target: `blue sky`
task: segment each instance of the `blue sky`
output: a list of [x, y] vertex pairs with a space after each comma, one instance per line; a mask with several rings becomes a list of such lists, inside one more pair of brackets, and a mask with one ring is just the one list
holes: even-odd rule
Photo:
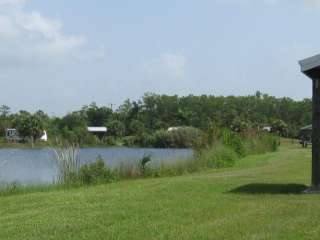
[[103, 0], [0, 0], [0, 104], [7, 104], [15, 111], [21, 109], [32, 111], [42, 109], [51, 114], [62, 114], [94, 101], [102, 105], [114, 104], [118, 105], [128, 98], [135, 100], [141, 97], [145, 92], [186, 95], [190, 94], [237, 95], [253, 94], [257, 90], [280, 97], [287, 96], [297, 99], [311, 96], [311, 82], [299, 72], [298, 60], [320, 52], [320, 32], [316, 30], [320, 21], [320, 0], [164, 0], [159, 1], [141, 0], [132, 1], [126, 0], [113, 1]]

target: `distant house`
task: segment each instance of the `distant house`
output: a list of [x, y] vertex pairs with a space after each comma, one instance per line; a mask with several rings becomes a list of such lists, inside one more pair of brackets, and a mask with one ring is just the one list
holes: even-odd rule
[[107, 128], [105, 127], [87, 127], [88, 132], [89, 132], [96, 135], [100, 138], [102, 138], [107, 132]]
[[11, 141], [13, 142], [22, 140], [22, 138], [20, 137], [18, 132], [17, 129], [11, 128], [9, 128], [5, 130], [5, 137], [7, 141]]

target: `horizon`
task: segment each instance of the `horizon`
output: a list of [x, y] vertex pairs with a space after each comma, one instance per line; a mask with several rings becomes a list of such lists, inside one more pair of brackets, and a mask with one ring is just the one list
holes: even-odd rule
[[320, 18], [320, 1], [314, 0], [288, 1], [266, 0], [258, 2], [251, 0], [243, 0], [186, 2], [181, 0], [156, 2], [151, 3], [145, 0], [133, 3], [128, 1], [113, 2], [89, 1], [67, 1], [57, 0], [53, 2], [36, 0], [0, 0], [0, 88], [3, 92], [0, 96], [0, 105], [8, 105], [14, 113], [22, 109], [32, 112], [40, 109], [51, 115], [60, 116], [93, 102], [100, 106], [120, 105], [127, 99], [134, 100], [141, 99], [144, 93], [149, 93], [184, 96], [190, 95], [243, 96], [254, 94], [257, 90], [277, 98], [288, 97], [298, 100], [311, 97], [311, 81], [300, 72], [298, 61], [320, 53], [318, 41], [320, 33], [314, 32], [315, 24]]

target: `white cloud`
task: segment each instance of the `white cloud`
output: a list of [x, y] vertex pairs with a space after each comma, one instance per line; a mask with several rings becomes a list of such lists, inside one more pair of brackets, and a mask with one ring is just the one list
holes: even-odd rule
[[0, 5], [21, 5], [25, 4], [26, 0], [0, 0]]
[[16, 17], [16, 21], [19, 27], [28, 34], [30, 38], [36, 39], [40, 39], [43, 41], [39, 45], [39, 49], [51, 55], [64, 53], [69, 50], [82, 46], [86, 43], [85, 37], [81, 36], [67, 36], [62, 33], [62, 24], [60, 21], [47, 18], [43, 17], [39, 12], [35, 12], [27, 13], [20, 12]]
[[[62, 60], [84, 60], [86, 54], [90, 58], [103, 55], [102, 53], [96, 54], [96, 50], [93, 51], [88, 49], [86, 37], [79, 35], [68, 35], [63, 33], [63, 24], [61, 21], [43, 16], [39, 11], [27, 11], [24, 7], [28, 2], [24, 0], [0, 0], [0, 61], [2, 62], [6, 59], [11, 59], [12, 63], [18, 62], [19, 63], [23, 62], [31, 64], [39, 60], [39, 62], [57, 60], [57, 62], [62, 62]], [[9, 47], [12, 51], [7, 51]]]

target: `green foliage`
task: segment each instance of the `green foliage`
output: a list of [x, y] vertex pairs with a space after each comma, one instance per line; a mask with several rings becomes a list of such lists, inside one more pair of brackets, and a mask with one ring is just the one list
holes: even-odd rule
[[[169, 131], [161, 129], [156, 131], [152, 134], [143, 133], [135, 137], [136, 138], [131, 139], [136, 146], [152, 147], [161, 148], [191, 148], [195, 146], [200, 137], [202, 133], [201, 131], [195, 128], [191, 127], [180, 127], [175, 130]], [[127, 141], [126, 144], [133, 144]], [[126, 145], [129, 146], [131, 145]]]
[[113, 136], [118, 137], [122, 137], [124, 135], [125, 131], [125, 127], [124, 123], [120, 122], [122, 121], [117, 120], [113, 120], [107, 124], [108, 129], [108, 133]]
[[123, 140], [122, 138], [124, 146], [131, 147], [135, 146], [136, 141], [136, 137], [132, 136], [125, 136], [127, 137], [123, 137]]
[[[125, 145], [128, 146], [134, 146], [147, 147], [151, 147], [155, 146], [155, 140], [156, 142], [155, 135], [155, 134], [142, 133], [132, 138], [133, 142], [130, 142], [134, 144], [132, 145]], [[128, 141], [127, 143], [129, 143]]]
[[135, 119], [131, 121], [129, 125], [129, 134], [138, 136], [144, 133], [146, 130], [144, 125], [143, 122], [142, 122], [138, 120]]
[[82, 184], [90, 184], [105, 183], [112, 182], [115, 180], [115, 176], [112, 170], [106, 166], [101, 156], [99, 156], [95, 162], [83, 165], [80, 169], [78, 178]]
[[19, 111], [21, 112], [17, 115], [16, 115], [14, 119], [13, 124], [17, 129], [21, 137], [28, 138], [30, 139], [32, 144], [42, 135], [44, 128], [44, 124], [43, 120], [39, 114], [31, 114], [27, 112], [23, 111]]
[[172, 142], [172, 134], [169, 132], [165, 130], [157, 130], [153, 135], [153, 146], [159, 148], [169, 148]]
[[145, 176], [147, 172], [147, 164], [151, 162], [151, 156], [149, 155], [144, 155], [139, 161], [139, 168], [141, 176]]
[[272, 132], [279, 134], [281, 136], [286, 137], [288, 134], [288, 126], [284, 121], [280, 119], [277, 119], [272, 121]]
[[81, 109], [81, 113], [84, 117], [86, 121], [88, 126], [105, 126], [108, 121], [112, 118], [113, 113], [112, 109], [105, 107], [98, 107], [96, 103], [92, 102], [89, 106], [85, 106]]
[[[81, 145], [104, 145], [117, 144], [124, 137], [124, 144], [129, 146], [166, 147], [194, 147], [199, 142], [190, 130], [181, 130], [168, 134], [165, 129], [176, 126], [188, 126], [206, 133], [211, 129], [228, 129], [241, 135], [252, 129], [261, 129], [265, 126], [272, 126], [273, 131], [281, 136], [288, 137], [296, 137], [300, 128], [311, 123], [311, 110], [312, 104], [311, 99], [296, 101], [289, 98], [278, 98], [257, 92], [256, 94], [245, 96], [219, 96], [207, 95], [195, 96], [191, 95], [181, 97], [177, 96], [159, 95], [150, 93], [146, 94], [138, 101], [126, 100], [118, 109], [114, 110], [105, 106], [99, 106], [94, 103], [84, 107], [78, 111], [71, 112], [62, 117], [50, 117], [40, 110], [34, 114], [22, 111], [16, 114], [10, 114], [10, 109], [6, 106], [0, 107], [0, 133], [3, 137], [6, 128], [13, 127], [19, 127], [22, 135], [32, 140], [38, 138], [40, 133], [40, 127], [46, 129], [51, 140], [57, 137], [73, 142], [77, 142]], [[107, 135], [116, 141], [110, 140], [99, 134], [98, 138], [87, 132], [87, 126], [104, 126], [108, 127]], [[238, 155], [243, 155], [243, 148], [237, 139], [231, 139], [231, 147], [236, 147]], [[208, 136], [208, 142], [214, 139]], [[230, 138], [226, 134], [225, 138]], [[129, 135], [131, 138], [126, 139]]]
[[244, 138], [242, 137], [237, 133], [231, 131], [227, 129], [222, 129], [220, 134], [223, 135], [219, 138], [222, 138], [222, 143], [234, 150], [238, 155], [240, 157], [244, 157], [246, 154], [246, 152], [244, 144]]
[[236, 151], [231, 148], [220, 143], [217, 143], [209, 149], [204, 150], [200, 152], [199, 156], [199, 160], [200, 164], [202, 167], [215, 168], [230, 167], [234, 165], [239, 158], [239, 157]]
[[10, 112], [10, 108], [8, 106], [4, 105], [0, 106], [0, 136], [4, 136], [5, 132], [5, 129], [9, 127], [10, 126], [10, 122], [8, 116]]

